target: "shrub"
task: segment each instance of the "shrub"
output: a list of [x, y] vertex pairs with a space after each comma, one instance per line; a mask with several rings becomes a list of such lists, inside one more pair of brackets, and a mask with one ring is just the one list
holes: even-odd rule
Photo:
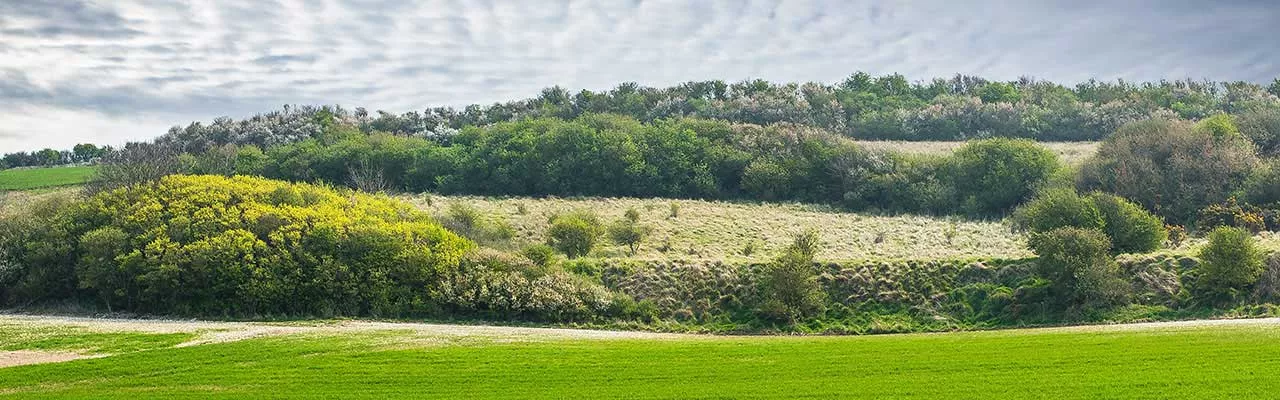
[[551, 225], [547, 232], [547, 244], [565, 254], [571, 258], [575, 258], [587, 255], [594, 247], [596, 242], [603, 232], [598, 219], [593, 213], [582, 211], [559, 215], [551, 219]]
[[1252, 146], [1247, 140], [1236, 136], [1217, 136], [1204, 130], [1194, 129], [1187, 122], [1159, 119], [1128, 123], [1103, 142], [1096, 155], [1083, 165], [1080, 172], [1080, 186], [1086, 190], [1098, 190], [1113, 193], [1136, 202], [1170, 222], [1185, 223], [1194, 218], [1197, 211], [1211, 204], [1224, 201], [1234, 192], [1240, 189], [1258, 162]]
[[1209, 242], [1200, 249], [1198, 256], [1201, 261], [1199, 268], [1199, 287], [1212, 296], [1232, 296], [1257, 281], [1263, 270], [1263, 254], [1252, 235], [1244, 229], [1224, 226], [1214, 229], [1209, 235]]
[[1120, 276], [1119, 269], [1109, 252], [1111, 244], [1105, 235], [1099, 230], [1064, 227], [1031, 236], [1030, 246], [1038, 256], [1036, 264], [1038, 273], [1052, 283], [1054, 290], [1060, 298], [1068, 300], [1070, 305], [1092, 308], [1117, 304], [1127, 295], [1127, 284]]
[[1035, 189], [1047, 181], [1060, 166], [1057, 156], [1052, 152], [1030, 140], [1000, 139], [988, 139], [972, 142], [956, 151], [951, 158], [948, 170], [958, 203], [971, 213], [981, 215], [997, 215], [1008, 210], [1030, 198]]
[[1271, 207], [1280, 206], [1280, 159], [1273, 159], [1256, 169], [1251, 175], [1246, 184], [1245, 194], [1247, 202], [1251, 204]]
[[1102, 214], [1091, 198], [1081, 196], [1069, 189], [1055, 189], [1040, 193], [1036, 198], [1020, 207], [1015, 214], [1014, 219], [1016, 224], [1033, 232], [1045, 232], [1064, 227], [1073, 227], [1087, 229], [1101, 229], [1106, 225]]
[[624, 214], [624, 218], [628, 221], [632, 223], [638, 223], [641, 216], [639, 211], [634, 208], [628, 208]]
[[[10, 302], [40, 300], [25, 289], [39, 289], [44, 296], [97, 298], [110, 307], [136, 312], [221, 316], [291, 315], [296, 316], [393, 316], [431, 313], [426, 292], [445, 273], [455, 268], [462, 255], [473, 246], [410, 205], [381, 197], [304, 184], [293, 184], [251, 177], [194, 176], [172, 175], [151, 182], [103, 192], [75, 203], [63, 203], [52, 209], [36, 209], [45, 220], [41, 225], [21, 226], [23, 220], [6, 217], [1, 224], [21, 230], [21, 241], [0, 244], [7, 263], [17, 266], [2, 284]], [[42, 249], [57, 242], [56, 259]], [[61, 277], [56, 282], [44, 278], [51, 274]]]
[[1143, 253], [1153, 251], [1161, 247], [1165, 240], [1169, 237], [1169, 233], [1161, 219], [1145, 210], [1140, 206], [1118, 196], [1097, 192], [1090, 195], [1089, 199], [1094, 203], [1102, 215], [1104, 222], [1104, 231], [1111, 241], [1114, 253]]
[[1280, 155], [1280, 109], [1274, 108], [1263, 108], [1242, 113], [1236, 117], [1236, 123], [1240, 132], [1257, 146], [1259, 153], [1270, 156]]

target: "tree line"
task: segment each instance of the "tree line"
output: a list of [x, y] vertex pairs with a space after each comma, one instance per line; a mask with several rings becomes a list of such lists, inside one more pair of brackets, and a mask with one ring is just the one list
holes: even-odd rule
[[76, 144], [71, 150], [57, 150], [50, 148], [30, 152], [22, 151], [7, 153], [0, 157], [0, 170], [9, 168], [30, 167], [41, 167], [90, 162], [96, 160], [112, 150], [111, 146], [99, 146], [89, 143]]

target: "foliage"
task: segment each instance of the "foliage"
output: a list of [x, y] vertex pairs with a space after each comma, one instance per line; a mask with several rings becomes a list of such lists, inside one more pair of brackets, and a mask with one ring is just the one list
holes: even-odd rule
[[1210, 204], [1221, 202], [1241, 188], [1258, 162], [1251, 144], [1243, 138], [1232, 136], [1219, 137], [1180, 121], [1158, 119], [1127, 124], [1104, 142], [1095, 156], [1081, 168], [1080, 185], [1085, 189], [1109, 192], [1134, 201], [1151, 210], [1168, 221], [1180, 223], [1190, 221], [1198, 210]]
[[1015, 224], [1036, 233], [1045, 232], [1064, 227], [1073, 227], [1085, 229], [1102, 229], [1107, 225], [1102, 213], [1099, 209], [1098, 204], [1090, 198], [1081, 196], [1070, 189], [1051, 189], [1038, 194], [1034, 199], [1020, 207], [1014, 215]]
[[553, 216], [550, 220], [550, 225], [547, 231], [547, 244], [571, 258], [575, 258], [587, 255], [594, 247], [598, 239], [604, 232], [597, 216], [593, 213], [586, 211], [577, 211], [575, 212]]
[[1210, 232], [1208, 243], [1200, 249], [1198, 256], [1201, 261], [1199, 269], [1200, 275], [1197, 284], [1211, 296], [1231, 296], [1256, 282], [1263, 271], [1263, 252], [1257, 246], [1256, 241], [1247, 230], [1233, 227], [1219, 227]]
[[1260, 154], [1268, 156], [1280, 155], [1280, 108], [1271, 107], [1247, 111], [1234, 117], [1240, 133], [1249, 139], [1257, 147]]
[[3, 223], [12, 229], [1, 245], [6, 276], [0, 281], [1, 299], [8, 304], [51, 298], [94, 298], [115, 309], [162, 314], [250, 316], [271, 315], [362, 316], [392, 316], [431, 313], [424, 290], [437, 276], [454, 268], [470, 244], [406, 204], [379, 197], [303, 184], [291, 184], [257, 178], [171, 175], [155, 181], [102, 192], [75, 203], [64, 201], [37, 206], [31, 213], [5, 217]]
[[1201, 232], [1209, 232], [1219, 227], [1234, 227], [1244, 229], [1252, 233], [1257, 233], [1267, 228], [1263, 213], [1259, 208], [1245, 204], [1239, 204], [1233, 196], [1220, 204], [1212, 204], [1199, 211], [1196, 221], [1197, 229]]
[[630, 254], [634, 255], [637, 251], [640, 244], [653, 230], [649, 227], [638, 223], [629, 219], [623, 219], [615, 222], [608, 227], [608, 235], [613, 242], [619, 245], [625, 246], [630, 250]]
[[783, 254], [767, 265], [763, 271], [759, 283], [761, 296], [758, 311], [767, 319], [780, 322], [792, 323], [816, 316], [824, 311], [826, 298], [813, 265], [813, 257], [818, 249], [818, 236], [816, 231], [807, 231], [796, 236], [791, 246], [784, 250]]
[[1164, 223], [1159, 217], [1145, 210], [1139, 205], [1118, 196], [1099, 192], [1095, 192], [1088, 197], [1101, 213], [1104, 223], [1104, 232], [1111, 241], [1114, 253], [1143, 253], [1153, 251], [1160, 248], [1169, 237], [1169, 232]]
[[1054, 291], [1074, 305], [1092, 308], [1119, 304], [1126, 296], [1127, 284], [1120, 276], [1119, 269], [1109, 252], [1111, 245], [1105, 234], [1098, 230], [1066, 227], [1032, 235], [1029, 245], [1038, 256], [1036, 264], [1038, 273], [1052, 282]]
[[981, 215], [997, 215], [1021, 203], [1032, 195], [1034, 190], [1046, 181], [1060, 167], [1056, 155], [1028, 140], [991, 139], [973, 142], [957, 151], [952, 157], [948, 166], [948, 174], [954, 184], [958, 203], [969, 212]]

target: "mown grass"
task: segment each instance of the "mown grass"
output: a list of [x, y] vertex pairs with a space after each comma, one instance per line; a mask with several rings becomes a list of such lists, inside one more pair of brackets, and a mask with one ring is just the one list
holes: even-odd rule
[[[967, 142], [963, 141], [856, 141], [856, 143], [870, 149], [884, 150], [915, 154], [944, 155], [949, 155], [957, 149], [964, 146]], [[1043, 146], [1057, 154], [1062, 161], [1069, 165], [1079, 165], [1096, 153], [1100, 142], [1038, 142], [1039, 145]]]
[[338, 336], [293, 336], [139, 352], [103, 358], [0, 369], [0, 393], [27, 398], [128, 397], [133, 398], [578, 398], [679, 399], [768, 398], [1013, 398], [1078, 399], [1113, 398], [1271, 398], [1280, 388], [1280, 333], [1275, 326], [1235, 326], [1123, 331], [1047, 330], [857, 337], [694, 337], [687, 339], [613, 340], [546, 340], [431, 341], [405, 333], [356, 333]]
[[26, 190], [83, 184], [93, 177], [96, 167], [90, 166], [64, 166], [63, 167], [29, 168], [0, 170], [0, 190]]
[[[514, 227], [517, 242], [543, 242], [550, 216], [576, 210], [587, 210], [597, 213], [605, 223], [623, 218], [625, 211], [634, 208], [641, 213], [640, 222], [654, 229], [634, 256], [628, 255], [625, 247], [603, 241], [602, 245], [591, 255], [604, 258], [619, 257], [653, 260], [768, 260], [790, 243], [794, 234], [813, 227], [821, 232], [822, 245], [818, 258], [824, 260], [997, 258], [1018, 258], [1030, 256], [1022, 238], [999, 221], [974, 221], [955, 218], [906, 215], [894, 216], [849, 213], [825, 206], [790, 203], [756, 203], [688, 200], [615, 198], [562, 199], [558, 198], [490, 198], [470, 196], [416, 195], [406, 199], [438, 216], [446, 216], [451, 204], [461, 203], [474, 208], [489, 221], [502, 220]], [[678, 206], [677, 216], [671, 217], [672, 203]], [[755, 245], [750, 255], [743, 254], [749, 244]]]

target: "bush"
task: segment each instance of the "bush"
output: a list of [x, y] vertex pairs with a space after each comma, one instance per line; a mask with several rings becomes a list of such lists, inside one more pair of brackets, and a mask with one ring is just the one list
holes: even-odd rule
[[7, 303], [45, 298], [97, 298], [110, 308], [149, 313], [218, 316], [396, 316], [434, 313], [427, 301], [427, 290], [445, 273], [455, 268], [463, 253], [473, 246], [409, 205], [386, 198], [304, 184], [292, 184], [258, 178], [171, 175], [152, 182], [99, 193], [80, 202], [35, 209], [43, 221], [40, 225], [25, 225], [24, 218], [11, 216], [0, 219], [5, 227], [17, 229], [21, 240], [0, 243], [7, 267], [3, 283]]
[[1025, 201], [1061, 167], [1056, 154], [1029, 140], [1001, 139], [988, 139], [972, 142], [955, 152], [951, 159], [948, 170], [958, 203], [971, 213], [979, 215], [998, 215]]
[[1211, 296], [1224, 296], [1233, 297], [1238, 292], [1245, 289], [1257, 281], [1263, 271], [1263, 255], [1249, 231], [1239, 228], [1231, 227], [1219, 227], [1210, 232], [1208, 243], [1200, 249], [1198, 256], [1201, 260], [1198, 285]]
[[1040, 193], [1036, 198], [1020, 207], [1014, 215], [1014, 220], [1017, 225], [1034, 232], [1045, 232], [1064, 227], [1073, 227], [1085, 229], [1103, 229], [1105, 222], [1102, 214], [1091, 198], [1082, 197], [1069, 189], [1055, 189]]
[[1080, 174], [1080, 186], [1086, 190], [1099, 190], [1115, 194], [1138, 203], [1170, 222], [1185, 223], [1193, 219], [1197, 211], [1211, 204], [1221, 202], [1240, 189], [1258, 163], [1253, 147], [1247, 140], [1237, 136], [1218, 136], [1204, 129], [1195, 129], [1187, 122], [1157, 119], [1126, 124], [1102, 143], [1096, 155], [1082, 166]]
[[554, 262], [555, 254], [555, 249], [548, 245], [544, 244], [533, 244], [524, 248], [520, 253], [535, 264], [543, 267], [548, 266]]
[[587, 255], [594, 247], [603, 230], [597, 217], [593, 213], [582, 211], [572, 213], [557, 215], [550, 220], [551, 225], [547, 232], [547, 244], [565, 254], [571, 258], [575, 258]]
[[1269, 156], [1280, 155], [1280, 108], [1265, 108], [1245, 112], [1237, 116], [1235, 121], [1241, 134], [1251, 140], [1258, 149], [1259, 153]]
[[1036, 264], [1038, 273], [1050, 281], [1059, 298], [1068, 300], [1069, 305], [1091, 308], [1119, 304], [1127, 294], [1128, 285], [1120, 276], [1119, 268], [1109, 253], [1112, 244], [1100, 230], [1065, 227], [1031, 236], [1030, 246], [1038, 256]]
[[1114, 253], [1143, 253], [1153, 251], [1160, 248], [1168, 237], [1169, 233], [1161, 219], [1138, 205], [1115, 195], [1097, 192], [1090, 195], [1089, 199], [1094, 203], [1102, 215], [1104, 222], [1104, 231], [1111, 241]]

